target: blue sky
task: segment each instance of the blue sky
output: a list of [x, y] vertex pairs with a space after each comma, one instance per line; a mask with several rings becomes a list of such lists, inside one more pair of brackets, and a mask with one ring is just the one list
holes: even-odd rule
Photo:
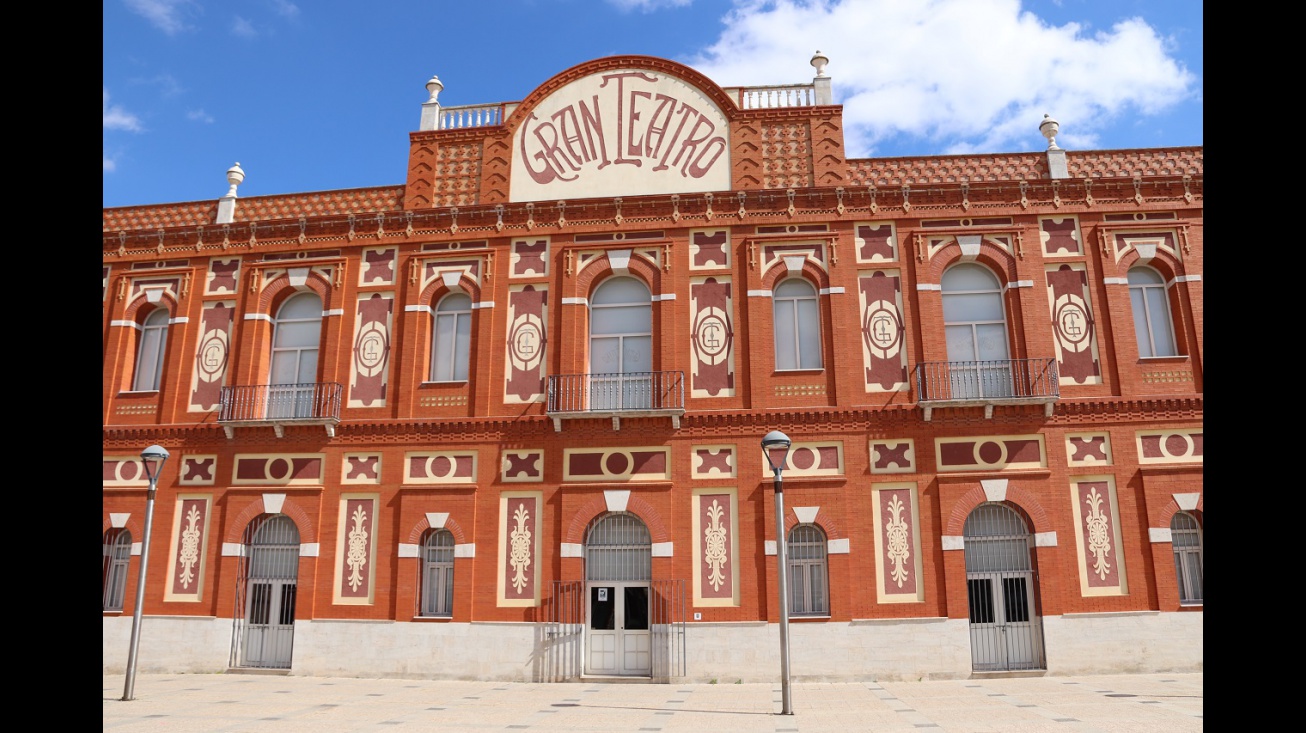
[[501, 0], [479, 3], [462, 0], [347, 0], [104, 0], [103, 35], [103, 207], [217, 199], [226, 193], [225, 171], [238, 160], [246, 174], [240, 197], [404, 184], [410, 132], [417, 129], [427, 80], [435, 73], [445, 86], [439, 101], [446, 106], [521, 100], [547, 79], [578, 63], [610, 55], [647, 54], [686, 63], [724, 86], [806, 83], [815, 75], [808, 61], [818, 48], [828, 57], [835, 102], [844, 105], [845, 138], [849, 158], [1035, 151], [1047, 147], [1037, 128], [1045, 112], [1060, 121], [1059, 146], [1072, 150], [1203, 145], [1202, 3], [1188, 0]]

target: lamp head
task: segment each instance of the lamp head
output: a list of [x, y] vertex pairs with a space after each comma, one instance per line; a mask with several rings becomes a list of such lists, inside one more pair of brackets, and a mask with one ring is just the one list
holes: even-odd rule
[[157, 479], [163, 465], [170, 453], [164, 448], [156, 444], [150, 446], [142, 451], [140, 455], [143, 464], [148, 478], [152, 482]]
[[772, 470], [778, 475], [787, 462], [787, 457], [791, 444], [789, 437], [779, 430], [772, 430], [762, 439], [761, 444], [764, 454]]

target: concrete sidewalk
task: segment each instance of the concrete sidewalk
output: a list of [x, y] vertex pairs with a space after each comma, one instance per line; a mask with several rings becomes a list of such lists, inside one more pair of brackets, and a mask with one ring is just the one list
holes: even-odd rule
[[472, 731], [724, 733], [763, 731], [770, 733], [846, 733], [850, 731], [936, 731], [940, 733], [1049, 731], [1084, 733], [1113, 731], [1133, 733], [1203, 731], [1203, 675], [1199, 673], [1003, 678], [910, 682], [794, 682], [790, 690], [794, 715], [782, 717], [780, 683], [690, 684], [539, 683], [335, 678], [233, 674], [137, 674], [133, 701], [122, 701], [124, 675], [103, 675], [103, 731], [338, 733], [361, 731]]

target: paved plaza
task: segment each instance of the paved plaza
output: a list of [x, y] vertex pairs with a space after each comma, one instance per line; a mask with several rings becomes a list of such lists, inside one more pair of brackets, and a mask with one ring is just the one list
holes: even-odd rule
[[628, 684], [594, 681], [559, 683], [332, 678], [244, 674], [137, 674], [132, 701], [121, 701], [125, 680], [122, 674], [103, 675], [103, 731], [194, 733], [346, 733], [368, 731], [493, 731], [630, 733], [846, 733], [850, 731], [908, 731], [944, 733], [1017, 733], [1039, 731], [1070, 733], [1203, 731], [1203, 675], [1199, 673], [1149, 674], [998, 678], [928, 681], [794, 682], [790, 688], [794, 715], [781, 715], [780, 683], [719, 683]]

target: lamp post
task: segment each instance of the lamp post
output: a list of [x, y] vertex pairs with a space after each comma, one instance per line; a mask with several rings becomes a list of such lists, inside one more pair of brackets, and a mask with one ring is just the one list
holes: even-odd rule
[[146, 576], [149, 555], [153, 512], [158, 478], [164, 463], [170, 454], [166, 449], [156, 444], [148, 447], [140, 454], [149, 483], [144, 524], [142, 550], [127, 665], [123, 701], [129, 701], [133, 699], [134, 684], [145, 590]]
[[763, 453], [774, 474], [774, 491], [777, 538], [777, 567], [780, 619], [782, 705], [781, 715], [792, 715], [790, 673], [788, 624], [789, 620], [787, 585], [787, 559], [784, 512], [782, 473], [791, 445], [790, 439], [782, 432], [773, 429], [761, 441]]

